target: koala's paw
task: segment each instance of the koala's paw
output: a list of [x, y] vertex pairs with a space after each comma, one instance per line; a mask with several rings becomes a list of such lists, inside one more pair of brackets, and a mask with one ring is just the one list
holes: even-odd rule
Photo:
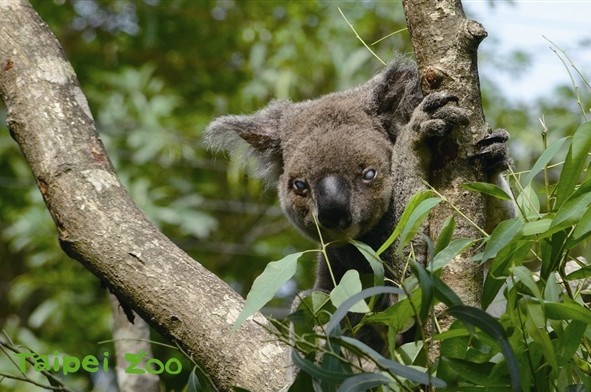
[[507, 142], [509, 138], [509, 133], [503, 129], [498, 129], [479, 140], [476, 144], [476, 152], [473, 158], [479, 160], [486, 171], [491, 174], [499, 173], [505, 170], [510, 166], [512, 162], [508, 155], [508, 149]]
[[411, 122], [411, 127], [417, 132], [420, 139], [445, 136], [451, 132], [454, 127], [459, 126], [466, 126], [469, 122], [467, 117], [468, 113], [466, 109], [457, 106], [458, 98], [452, 94], [446, 91], [439, 91], [427, 95], [415, 110]]

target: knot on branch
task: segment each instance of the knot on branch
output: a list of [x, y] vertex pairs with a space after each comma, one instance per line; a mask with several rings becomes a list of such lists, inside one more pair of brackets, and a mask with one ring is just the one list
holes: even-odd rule
[[476, 21], [468, 19], [465, 19], [464, 23], [465, 23], [464, 27], [462, 30], [466, 39], [466, 44], [475, 50], [483, 39], [487, 37], [488, 34], [482, 24]]

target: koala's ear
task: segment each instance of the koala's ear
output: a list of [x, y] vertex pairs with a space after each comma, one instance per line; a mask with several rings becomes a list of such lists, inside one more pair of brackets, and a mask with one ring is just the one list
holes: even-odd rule
[[410, 60], [400, 57], [394, 59], [385, 69], [368, 82], [370, 90], [369, 99], [370, 110], [380, 118], [386, 130], [391, 138], [395, 140], [400, 128], [409, 122], [413, 111], [421, 101], [423, 97], [420, 89], [416, 65]]
[[[282, 159], [281, 142], [279, 129], [282, 116], [291, 103], [286, 101], [276, 101], [271, 103], [266, 107], [251, 115], [229, 115], [218, 118], [211, 123], [204, 132], [204, 142], [211, 148], [230, 152], [233, 156], [240, 155], [238, 159], [249, 165], [253, 174], [273, 183], [278, 178], [282, 165]], [[251, 157], [255, 160], [253, 166]]]

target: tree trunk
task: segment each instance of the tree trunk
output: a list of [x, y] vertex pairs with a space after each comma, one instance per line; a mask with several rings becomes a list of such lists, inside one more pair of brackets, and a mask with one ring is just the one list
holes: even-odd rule
[[[491, 131], [485, 122], [481, 102], [479, 81], [477, 69], [477, 47], [487, 34], [482, 25], [465, 17], [460, 0], [404, 0], [403, 4], [418, 66], [422, 90], [424, 94], [439, 90], [448, 90], [459, 98], [459, 105], [470, 111], [470, 125], [461, 132], [454, 133], [448, 151], [458, 150], [454, 160], [432, 173], [428, 182], [452, 204], [461, 207], [462, 212], [483, 229], [486, 223], [486, 201], [484, 197], [476, 193], [469, 192], [462, 188], [462, 183], [486, 180], [483, 170], [468, 159], [474, 152], [473, 148], [475, 143]], [[444, 269], [441, 277], [459, 296], [465, 304], [479, 307], [482, 287], [483, 272], [480, 266], [470, 261], [471, 253], [467, 252], [457, 258]], [[436, 239], [444, 222], [454, 212], [446, 205], [436, 208], [429, 218], [430, 237]], [[481, 234], [475, 227], [460, 217], [457, 217], [456, 238], [478, 238]], [[445, 330], [451, 321], [438, 315], [440, 323]]]
[[60, 243], [64, 251], [94, 273], [118, 298], [123, 300], [151, 325], [194, 357], [210, 373], [220, 390], [229, 391], [234, 384], [254, 391], [275, 391], [284, 385], [286, 378], [287, 348], [265, 329], [267, 321], [260, 315], [244, 324], [238, 332], [229, 331], [233, 322], [243, 306], [243, 299], [227, 285], [178, 248], [153, 225], [136, 206], [118, 180], [95, 129], [93, 118], [75, 75], [56, 39], [26, 0], [1, 0], [0, 5], [0, 93], [8, 109], [7, 123], [11, 133], [29, 164], [45, 202], [56, 224]]

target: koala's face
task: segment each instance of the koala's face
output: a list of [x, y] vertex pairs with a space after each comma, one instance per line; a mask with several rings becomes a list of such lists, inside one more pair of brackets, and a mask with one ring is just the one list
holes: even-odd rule
[[342, 240], [350, 238], [357, 238], [373, 228], [388, 209], [392, 194], [391, 157], [391, 142], [382, 134], [372, 130], [372, 121], [365, 123], [335, 125], [322, 123], [312, 124], [302, 136], [285, 144], [283, 151], [283, 172], [279, 177], [278, 186], [279, 198], [283, 209], [292, 222], [303, 232], [311, 238], [318, 239], [317, 221], [324, 241]]
[[[254, 114], [241, 116], [231, 115], [216, 119], [206, 130], [205, 140], [211, 145], [224, 150], [247, 153], [243, 161], [252, 156], [256, 158], [255, 173], [271, 182], [277, 182], [280, 201], [283, 209], [294, 224], [308, 236], [318, 240], [317, 219], [324, 241], [350, 238], [357, 239], [372, 230], [388, 210], [392, 199], [393, 179], [391, 170], [392, 151], [400, 125], [407, 123], [413, 110], [422, 99], [415, 68], [401, 61], [392, 64], [365, 84], [349, 90], [294, 104], [288, 101], [274, 101]], [[244, 150], [242, 142], [246, 142], [249, 147]]]

